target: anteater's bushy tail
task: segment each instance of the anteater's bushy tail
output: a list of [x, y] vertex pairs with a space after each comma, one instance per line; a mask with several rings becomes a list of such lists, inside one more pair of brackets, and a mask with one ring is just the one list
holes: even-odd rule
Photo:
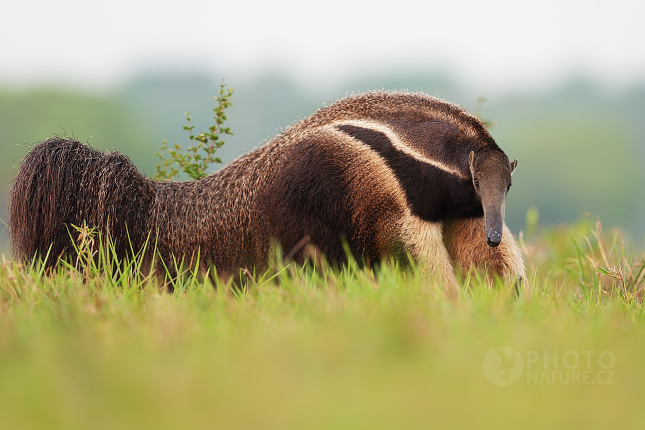
[[128, 254], [131, 246], [136, 250], [144, 244], [152, 227], [150, 218], [155, 192], [155, 183], [143, 175], [128, 158], [118, 153], [97, 151], [71, 139], [55, 137], [38, 144], [25, 156], [13, 184], [10, 195], [10, 224], [13, 250], [16, 257], [26, 262], [35, 257], [44, 258], [49, 251], [48, 267], [55, 265], [59, 256], [73, 255], [74, 251], [70, 237], [71, 225], [82, 226], [85, 220], [89, 226], [97, 226], [103, 234], [108, 231], [115, 244], [115, 249], [121, 258]]

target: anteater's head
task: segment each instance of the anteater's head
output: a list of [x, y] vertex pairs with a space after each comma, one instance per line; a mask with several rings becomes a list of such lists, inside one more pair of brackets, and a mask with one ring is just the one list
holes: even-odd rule
[[517, 165], [517, 159], [510, 163], [507, 156], [502, 151], [490, 150], [477, 154], [470, 152], [469, 163], [473, 184], [482, 204], [485, 218], [486, 238], [489, 246], [496, 247], [501, 241], [504, 222], [506, 195], [512, 185], [511, 177]]

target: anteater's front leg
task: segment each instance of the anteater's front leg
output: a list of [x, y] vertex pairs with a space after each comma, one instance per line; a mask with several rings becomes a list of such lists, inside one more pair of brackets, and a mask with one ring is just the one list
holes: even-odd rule
[[409, 213], [401, 222], [401, 239], [405, 250], [409, 252], [416, 261], [420, 263], [421, 267], [428, 268], [430, 275], [438, 276], [443, 284], [447, 295], [453, 300], [457, 298], [458, 285], [453, 266], [449, 255], [443, 241], [443, 230], [441, 222], [436, 223], [425, 221]]
[[507, 282], [516, 282], [523, 288], [526, 295], [526, 278], [524, 265], [520, 248], [508, 227], [504, 224], [502, 239], [498, 246], [492, 247], [487, 244], [484, 218], [468, 218], [443, 221], [443, 236], [445, 245], [452, 260], [458, 268], [465, 272], [475, 268], [499, 275]]

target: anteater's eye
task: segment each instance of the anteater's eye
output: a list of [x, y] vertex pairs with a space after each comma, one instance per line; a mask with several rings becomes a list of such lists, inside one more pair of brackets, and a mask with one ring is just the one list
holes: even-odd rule
[[511, 184], [509, 184], [506, 189], [506, 193], [507, 192], [510, 190], [511, 186]]
[[474, 180], [474, 184], [476, 188], [477, 187], [478, 188], [480, 184], [479, 185], [479, 181], [476, 177]]

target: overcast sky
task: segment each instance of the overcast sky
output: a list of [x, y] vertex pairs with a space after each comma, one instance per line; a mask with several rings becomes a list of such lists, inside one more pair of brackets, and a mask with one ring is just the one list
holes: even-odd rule
[[645, 81], [645, 2], [628, 0], [601, 1], [549, 0], [526, 2], [515, 0], [491, 0], [487, 1], [331, 0], [308, 2], [301, 0], [240, 0], [220, 1], [192, 0], [169, 1], [165, 0], [3, 0], [0, 16], [0, 86], [22, 86], [54, 82], [69, 85], [109, 87], [129, 79], [144, 70], [199, 70], [232, 79], [236, 76], [253, 76], [268, 68], [286, 72], [310, 83], [332, 81], [363, 71], [429, 69], [447, 72], [463, 83], [479, 86], [486, 90], [549, 85], [580, 73], [607, 85], [620, 88]]

